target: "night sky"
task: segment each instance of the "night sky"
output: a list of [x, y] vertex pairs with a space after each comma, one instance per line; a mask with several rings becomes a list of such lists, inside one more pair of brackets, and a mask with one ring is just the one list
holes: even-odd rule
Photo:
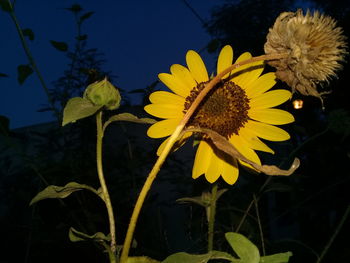
[[[22, 29], [29, 28], [34, 32], [36, 38], [32, 41], [26, 38], [30, 49], [47, 85], [52, 88], [52, 82], [58, 79], [66, 68], [69, 61], [63, 52], [58, 51], [52, 47], [49, 40], [67, 42], [71, 51], [74, 47], [74, 38], [77, 34], [72, 13], [63, 9], [79, 3], [84, 9], [82, 13], [91, 11], [95, 12], [83, 25], [82, 32], [88, 35], [88, 47], [96, 48], [105, 55], [106, 63], [103, 68], [118, 77], [114, 80], [115, 85], [127, 91], [144, 88], [156, 80], [158, 73], [168, 72], [171, 65], [177, 63], [184, 64], [187, 50], [192, 49], [198, 51], [202, 50], [210, 40], [210, 36], [203, 28], [201, 22], [185, 4], [182, 0], [119, 1], [105, 0], [100, 1], [88, 0], [83, 1], [53, 0], [49, 1], [39, 0], [17, 0], [15, 10]], [[38, 112], [38, 109], [43, 108], [48, 101], [37, 77], [34, 73], [20, 86], [17, 80], [17, 65], [28, 63], [13, 22], [9, 15], [1, 10], [0, 15], [0, 23], [2, 41], [0, 41], [0, 72], [9, 76], [0, 78], [1, 91], [0, 102], [0, 114], [10, 118], [10, 127], [15, 128], [33, 125], [53, 120], [52, 112]], [[222, 0], [193, 0], [188, 2], [203, 19], [209, 18], [210, 11], [214, 6], [222, 4]], [[202, 52], [201, 54], [210, 71], [214, 69], [215, 56]], [[140, 99], [136, 96], [131, 96], [131, 104], [137, 104]]]

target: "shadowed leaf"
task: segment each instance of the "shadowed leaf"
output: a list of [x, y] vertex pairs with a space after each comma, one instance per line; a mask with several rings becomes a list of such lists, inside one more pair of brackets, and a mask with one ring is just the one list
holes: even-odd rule
[[217, 251], [212, 251], [206, 254], [196, 255], [190, 254], [183, 252], [176, 253], [166, 258], [162, 263], [178, 263], [182, 262], [187, 263], [205, 263], [213, 259], [219, 259], [226, 260], [230, 262], [235, 263], [242, 262], [229, 254], [225, 252]]
[[288, 252], [284, 253], [280, 253], [272, 255], [266, 256], [261, 257], [259, 263], [287, 263], [292, 255], [292, 253], [291, 252]]
[[3, 73], [0, 73], [0, 77], [8, 77], [8, 75]]
[[30, 65], [19, 65], [17, 68], [18, 75], [17, 77], [19, 84], [21, 84], [22, 85], [27, 78], [33, 73], [33, 70]]
[[160, 263], [160, 261], [155, 260], [151, 258], [145, 256], [142, 256], [138, 257], [128, 257], [127, 261], [125, 262], [130, 263]]
[[93, 16], [94, 12], [88, 12], [86, 13], [80, 17], [80, 22], [82, 22], [90, 17], [91, 17], [92, 14]]
[[288, 170], [283, 170], [274, 165], [260, 165], [251, 161], [243, 156], [226, 138], [222, 136], [218, 133], [212, 130], [203, 128], [188, 128], [182, 133], [189, 132], [197, 132], [204, 133], [209, 136], [209, 137], [216, 147], [227, 154], [246, 163], [247, 163], [254, 167], [255, 169], [268, 175], [277, 175], [288, 176], [292, 174], [300, 165], [300, 160], [297, 158], [295, 158], [291, 166]]
[[103, 129], [107, 129], [105, 128], [111, 123], [117, 121], [124, 121], [137, 123], [146, 124], [153, 124], [157, 121], [156, 120], [149, 118], [139, 118], [136, 116], [130, 113], [122, 113], [113, 116], [109, 118], [109, 120], [105, 122]]
[[99, 242], [104, 241], [110, 241], [110, 237], [108, 236], [104, 236], [106, 235], [101, 232], [98, 232], [92, 235], [88, 235], [82, 232], [76, 230], [72, 227], [70, 227], [69, 232], [69, 237], [70, 241], [74, 242], [85, 241], [95, 241]]
[[3, 135], [8, 136], [10, 132], [9, 127], [10, 121], [6, 116], [0, 115], [0, 134]]
[[42, 191], [40, 192], [31, 200], [30, 205], [31, 205], [39, 201], [50, 198], [65, 198], [67, 197], [74, 192], [79, 191], [85, 189], [90, 191], [98, 195], [99, 195], [97, 191], [92, 187], [84, 184], [80, 184], [75, 182], [71, 182], [63, 186], [64, 187], [51, 185], [47, 187]]
[[252, 242], [242, 235], [237, 233], [230, 232], [225, 234], [226, 239], [232, 248], [241, 260], [242, 263], [259, 263], [260, 259], [260, 255], [258, 249]]
[[62, 126], [66, 125], [67, 124], [92, 115], [96, 113], [97, 111], [103, 107], [104, 106], [98, 106], [91, 104], [93, 103], [88, 100], [80, 97], [74, 97], [76, 98], [71, 98], [67, 103], [64, 109], [63, 116]]
[[3, 11], [8, 12], [12, 12], [12, 8], [8, 1], [6, 0], [0, 0], [0, 6]]
[[22, 30], [23, 35], [29, 38], [29, 40], [33, 41], [34, 39], [34, 33], [31, 29], [27, 28]]
[[50, 42], [54, 48], [55, 48], [60, 51], [65, 52], [68, 50], [68, 45], [64, 42], [59, 42], [51, 40], [50, 41]]

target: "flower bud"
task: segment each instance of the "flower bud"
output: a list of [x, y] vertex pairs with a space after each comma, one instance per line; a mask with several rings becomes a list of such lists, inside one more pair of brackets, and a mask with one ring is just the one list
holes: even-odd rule
[[121, 97], [119, 92], [106, 78], [101, 81], [98, 81], [91, 84], [87, 87], [84, 93], [83, 97], [91, 101], [94, 105], [99, 106], [103, 106], [109, 110], [113, 110], [118, 108], [120, 105]]

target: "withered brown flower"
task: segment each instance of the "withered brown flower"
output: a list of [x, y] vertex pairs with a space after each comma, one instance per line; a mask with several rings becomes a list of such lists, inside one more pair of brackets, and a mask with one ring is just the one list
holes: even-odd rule
[[316, 11], [312, 14], [308, 10], [304, 16], [302, 9], [295, 12], [287, 12], [281, 13], [275, 22], [274, 26], [270, 28], [264, 48], [266, 54], [287, 53], [286, 57], [282, 59], [268, 61], [268, 64], [276, 68], [276, 77], [285, 82], [291, 87], [293, 92], [297, 91], [304, 95], [312, 95], [320, 98], [324, 92], [318, 92], [316, 86], [318, 84], [328, 83], [330, 78], [336, 76], [336, 71], [342, 68], [340, 62], [343, 61], [346, 53], [346, 38], [343, 34], [342, 28], [337, 26], [335, 20]]

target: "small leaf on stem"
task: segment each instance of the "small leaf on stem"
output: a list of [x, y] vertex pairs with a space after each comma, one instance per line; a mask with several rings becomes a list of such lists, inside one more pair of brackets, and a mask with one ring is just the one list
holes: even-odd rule
[[104, 106], [97, 106], [93, 104], [89, 100], [79, 97], [74, 97], [76, 98], [71, 98], [67, 103], [64, 109], [63, 116], [62, 126], [64, 126], [69, 123], [74, 122], [80, 119], [90, 116], [94, 114], [100, 109]]

